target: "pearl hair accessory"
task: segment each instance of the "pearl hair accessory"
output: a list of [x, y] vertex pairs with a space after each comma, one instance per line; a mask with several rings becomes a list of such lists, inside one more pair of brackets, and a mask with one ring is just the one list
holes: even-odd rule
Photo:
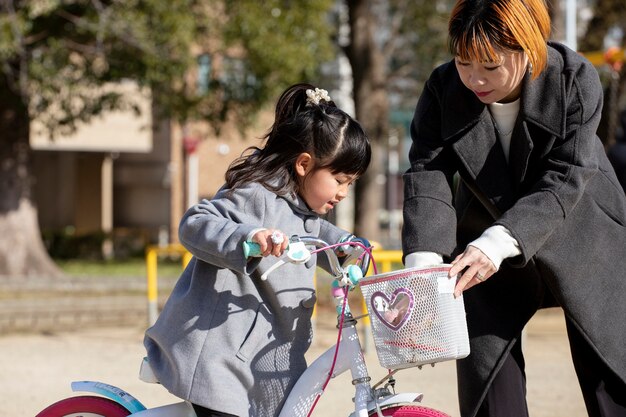
[[330, 102], [331, 100], [327, 90], [315, 88], [315, 90], [309, 89], [306, 90], [307, 99], [307, 103], [319, 105], [320, 101]]

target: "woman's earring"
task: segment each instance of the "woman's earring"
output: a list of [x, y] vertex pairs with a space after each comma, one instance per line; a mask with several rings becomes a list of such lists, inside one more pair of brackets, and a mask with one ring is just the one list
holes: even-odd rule
[[532, 74], [533, 68], [532, 62], [530, 60], [528, 63], [528, 68], [529, 74]]

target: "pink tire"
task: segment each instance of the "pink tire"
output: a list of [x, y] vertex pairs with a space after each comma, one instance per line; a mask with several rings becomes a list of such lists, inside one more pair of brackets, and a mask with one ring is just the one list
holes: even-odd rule
[[121, 405], [110, 399], [96, 396], [79, 396], [64, 399], [51, 405], [39, 413], [36, 417], [77, 417], [81, 416], [98, 417], [123, 417], [127, 416], [131, 413]]
[[[447, 414], [427, 407], [425, 407], [414, 405], [407, 405], [403, 406], [395, 406], [382, 410], [383, 416], [388, 417], [451, 417]], [[377, 417], [377, 413], [375, 411], [369, 415], [371, 417]]]

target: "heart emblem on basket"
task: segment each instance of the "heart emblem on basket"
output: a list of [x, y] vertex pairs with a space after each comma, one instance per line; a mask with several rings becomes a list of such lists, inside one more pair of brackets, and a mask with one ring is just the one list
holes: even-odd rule
[[411, 314], [414, 302], [414, 298], [412, 293], [409, 289], [403, 288], [397, 288], [390, 297], [380, 291], [374, 292], [370, 299], [372, 309], [380, 321], [386, 326], [395, 331], [399, 330], [407, 321]]

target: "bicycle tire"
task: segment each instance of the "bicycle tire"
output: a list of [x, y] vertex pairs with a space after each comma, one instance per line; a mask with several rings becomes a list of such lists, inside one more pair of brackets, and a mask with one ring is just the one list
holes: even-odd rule
[[[405, 405], [403, 406], [393, 406], [389, 408], [382, 410], [382, 415], [385, 417], [450, 417], [449, 415], [440, 411], [426, 407], [414, 405]], [[371, 413], [370, 412], [369, 417], [379, 417], [375, 411]]]
[[116, 402], [107, 398], [92, 396], [79, 396], [75, 397], [70, 397], [59, 401], [49, 406], [38, 414], [36, 417], [127, 417], [130, 413], [128, 410]]

